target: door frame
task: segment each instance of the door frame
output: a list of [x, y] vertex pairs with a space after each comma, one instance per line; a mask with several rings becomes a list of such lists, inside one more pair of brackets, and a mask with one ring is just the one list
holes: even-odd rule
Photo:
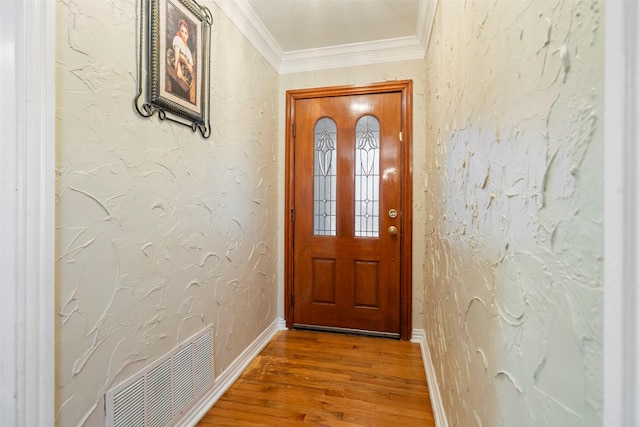
[[53, 426], [56, 418], [55, 343], [57, 317], [55, 303], [55, 246], [56, 70], [56, 3], [49, 0], [35, 2], [3, 1], [0, 17], [0, 38], [3, 42], [0, 57], [0, 78], [3, 83], [3, 102], [0, 106], [0, 128], [4, 133], [0, 163], [0, 278], [0, 336], [4, 345], [0, 348], [0, 382], [2, 389], [0, 396], [0, 425], [31, 426]]
[[412, 148], [413, 84], [412, 80], [399, 80], [359, 86], [339, 86], [293, 90], [286, 91], [285, 179], [284, 280], [284, 306], [286, 326], [291, 329], [294, 323], [293, 298], [294, 225], [292, 215], [294, 208], [295, 180], [293, 175], [295, 170], [294, 147], [295, 136], [293, 126], [295, 122], [296, 101], [305, 99], [368, 94], [378, 94], [398, 92], [401, 94], [401, 118], [402, 124], [401, 161], [402, 167], [400, 208], [402, 213], [400, 221], [401, 236], [400, 318], [400, 339], [405, 340], [411, 339], [412, 323], [412, 233], [413, 167]]

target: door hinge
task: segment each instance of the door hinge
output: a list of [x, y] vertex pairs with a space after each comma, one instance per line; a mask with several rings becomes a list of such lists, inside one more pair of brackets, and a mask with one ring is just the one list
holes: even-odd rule
[[292, 124], [292, 137], [295, 138], [296, 138], [296, 125], [294, 124]]
[[403, 132], [400, 132], [399, 135], [399, 141], [402, 142], [403, 142]]
[[293, 224], [295, 221], [295, 210], [293, 209], [291, 209], [290, 216], [290, 220]]

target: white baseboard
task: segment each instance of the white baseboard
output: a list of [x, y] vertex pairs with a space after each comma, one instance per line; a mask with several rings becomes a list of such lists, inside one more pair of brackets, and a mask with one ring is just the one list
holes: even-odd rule
[[213, 387], [197, 402], [193, 406], [175, 425], [194, 427], [209, 410], [224, 394], [244, 371], [251, 362], [278, 332], [286, 329], [285, 322], [283, 318], [277, 318], [274, 322], [265, 329], [219, 376], [215, 378]]
[[437, 427], [449, 427], [440, 392], [434, 366], [430, 354], [425, 331], [421, 329], [413, 329], [412, 334], [411, 341], [420, 345], [425, 371], [429, 388], [429, 393], [436, 426]]

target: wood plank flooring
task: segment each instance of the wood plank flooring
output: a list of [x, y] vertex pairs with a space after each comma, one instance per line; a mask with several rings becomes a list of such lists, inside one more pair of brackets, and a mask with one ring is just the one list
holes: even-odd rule
[[414, 426], [435, 427], [419, 345], [411, 343], [387, 339], [304, 331], [282, 331], [277, 334], [226, 393], [202, 419], [197, 426], [299, 426], [303, 425], [328, 426]]

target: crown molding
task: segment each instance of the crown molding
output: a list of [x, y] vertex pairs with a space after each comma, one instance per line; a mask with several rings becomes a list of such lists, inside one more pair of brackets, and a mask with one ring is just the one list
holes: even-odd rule
[[425, 52], [417, 38], [413, 36], [371, 42], [350, 44], [323, 48], [294, 51], [284, 53], [279, 69], [280, 74], [357, 66], [364, 65], [420, 59], [424, 58]]
[[277, 42], [250, 6], [247, 0], [212, 0], [274, 69], [280, 74], [357, 66], [373, 64], [424, 59], [429, 40], [438, 0], [420, 0], [416, 26], [416, 35], [414, 36], [335, 46], [323, 48], [301, 50], [285, 52]]
[[416, 35], [425, 53], [428, 47], [429, 42], [438, 3], [439, 0], [420, 0], [416, 28]]
[[281, 59], [284, 53], [282, 49], [255, 13], [246, 0], [213, 0], [214, 2], [229, 19], [248, 40], [272, 67], [277, 71], [279, 70]]

